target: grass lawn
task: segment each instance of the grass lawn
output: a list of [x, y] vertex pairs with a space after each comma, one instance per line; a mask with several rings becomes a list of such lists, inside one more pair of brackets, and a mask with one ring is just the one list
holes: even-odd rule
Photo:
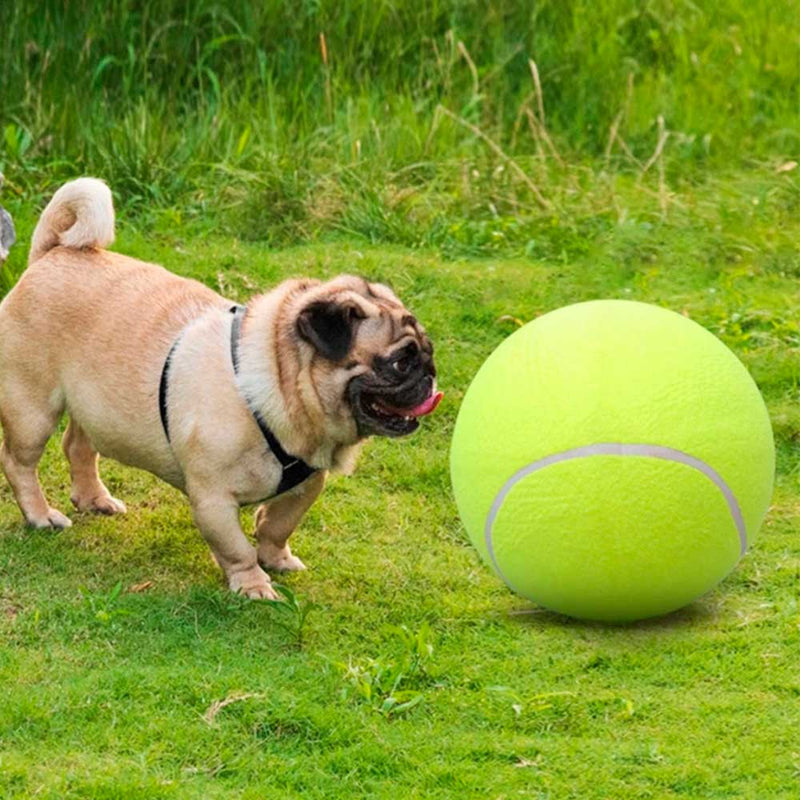
[[[800, 608], [800, 545], [796, 517], [800, 494], [798, 474], [800, 302], [796, 182], [768, 175], [687, 199], [689, 209], [670, 218], [625, 218], [565, 241], [544, 256], [443, 258], [441, 250], [375, 246], [353, 237], [278, 250], [210, 233], [196, 237], [122, 224], [117, 249], [199, 278], [238, 300], [291, 274], [326, 276], [347, 270], [390, 282], [431, 331], [446, 399], [409, 441], [373, 441], [353, 478], [334, 478], [291, 542], [310, 570], [286, 579], [300, 612], [228, 595], [181, 495], [148, 475], [105, 462], [100, 468], [112, 493], [128, 503], [128, 515], [110, 520], [74, 514], [75, 527], [60, 533], [25, 530], [7, 484], [0, 484], [0, 793], [2, 798], [437, 798], [797, 798], [800, 794]], [[759, 540], [733, 574], [713, 593], [668, 618], [618, 628], [577, 622], [542, 611], [509, 593], [477, 559], [457, 518], [448, 478], [448, 443], [460, 400], [479, 364], [515, 326], [504, 315], [526, 320], [562, 304], [595, 297], [631, 297], [685, 311], [724, 339], [747, 364], [766, 396], [776, 431], [779, 470], [774, 504]], [[54, 504], [68, 511], [67, 469], [54, 438], [42, 466], [42, 480]], [[24, 260], [25, 240], [14, 255], [17, 268]], [[23, 240], [32, 220], [19, 218]]]
[[[36, 215], [58, 184], [84, 173], [107, 179], [115, 193], [120, 220], [116, 249], [191, 275], [238, 301], [291, 275], [329, 276], [347, 270], [390, 283], [427, 326], [435, 342], [444, 403], [410, 440], [371, 442], [354, 477], [333, 479], [291, 542], [309, 571], [287, 578], [286, 604], [250, 603], [228, 593], [181, 495], [146, 474], [103, 462], [102, 475], [129, 514], [111, 520], [73, 514], [74, 527], [61, 533], [26, 531], [5, 482], [0, 489], [0, 799], [392, 798], [781, 800], [800, 798], [800, 538], [796, 513], [800, 504], [800, 98], [797, 0], [571, 0], [435, 0], [253, 2], [246, 0], [43, 0], [0, 3], [0, 203], [14, 216], [20, 240], [0, 274], [0, 297], [21, 273]], [[723, 339], [747, 364], [768, 402], [777, 441], [778, 473], [773, 507], [751, 553], [715, 592], [668, 618], [615, 628], [558, 618], [515, 597], [479, 562], [458, 519], [448, 477], [448, 445], [460, 400], [483, 359], [522, 322], [567, 303], [598, 297], [638, 298], [687, 313]], [[55, 437], [41, 466], [43, 483], [53, 504], [69, 512], [67, 470]]]

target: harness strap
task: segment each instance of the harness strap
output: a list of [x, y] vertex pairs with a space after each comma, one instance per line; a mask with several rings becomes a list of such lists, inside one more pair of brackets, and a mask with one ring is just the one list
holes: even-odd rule
[[180, 334], [173, 343], [169, 351], [163, 366], [159, 386], [159, 397], [158, 395], [160, 417], [167, 441], [170, 442], [169, 425], [167, 401], [168, 379], [172, 359], [177, 346], [180, 340], [181, 336]]
[[[287, 453], [268, 426], [260, 412], [253, 406], [246, 396], [246, 402], [269, 448], [278, 460], [282, 467], [282, 475], [276, 494], [281, 494], [298, 485], [312, 475], [316, 470], [301, 459]], [[238, 374], [239, 361], [238, 356], [239, 341], [241, 336], [241, 330], [247, 310], [246, 306], [238, 305], [230, 309], [234, 316], [231, 329], [231, 357], [235, 374]]]
[[[282, 474], [275, 496], [290, 490], [304, 481], [317, 471], [303, 460], [287, 453], [266, 423], [259, 411], [253, 407], [246, 395], [244, 398], [270, 450], [282, 466]], [[168, 381], [172, 358], [182, 336], [181, 332], [172, 345], [163, 366], [160, 380], [158, 401], [161, 421], [167, 441], [171, 442], [169, 430], [168, 407]], [[229, 310], [233, 315], [230, 349], [234, 373], [238, 376], [238, 352], [242, 326], [247, 310], [246, 306], [236, 304]]]

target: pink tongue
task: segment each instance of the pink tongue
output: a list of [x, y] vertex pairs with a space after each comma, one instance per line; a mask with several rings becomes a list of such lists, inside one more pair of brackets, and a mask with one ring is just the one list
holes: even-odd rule
[[433, 412], [439, 404], [443, 397], [443, 392], [437, 392], [412, 409], [391, 409], [404, 416], [420, 417], [427, 415]]

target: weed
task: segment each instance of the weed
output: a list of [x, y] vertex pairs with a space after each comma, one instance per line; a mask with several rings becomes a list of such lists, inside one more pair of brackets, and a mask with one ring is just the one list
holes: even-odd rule
[[508, 704], [515, 717], [531, 716], [554, 708], [559, 704], [563, 704], [564, 699], [573, 697], [575, 693], [568, 691], [556, 691], [522, 695], [518, 690], [509, 686], [488, 686], [487, 691], [501, 696]]
[[271, 600], [265, 601], [275, 612], [272, 617], [273, 623], [284, 630], [291, 636], [294, 645], [298, 650], [303, 648], [306, 622], [310, 614], [319, 608], [318, 604], [312, 602], [298, 595], [286, 585], [272, 583], [273, 587], [282, 597], [278, 600]]
[[118, 581], [108, 592], [92, 592], [84, 586], [78, 587], [85, 605], [96, 621], [104, 625], [108, 625], [114, 620], [121, 617], [130, 615], [130, 611], [120, 607], [122, 596], [122, 582]]
[[388, 627], [386, 632], [394, 636], [400, 652], [394, 656], [370, 658], [360, 662], [349, 661], [345, 664], [338, 664], [346, 684], [344, 695], [349, 694], [364, 702], [378, 713], [387, 718], [393, 718], [406, 713], [421, 703], [426, 695], [419, 686], [425, 681], [426, 667], [432, 657], [434, 650], [430, 628], [426, 623], [413, 633], [405, 626]]

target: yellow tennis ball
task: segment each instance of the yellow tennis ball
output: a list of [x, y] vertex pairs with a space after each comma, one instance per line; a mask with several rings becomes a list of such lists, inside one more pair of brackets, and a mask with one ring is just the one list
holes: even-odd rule
[[770, 502], [774, 471], [774, 445], [768, 414], [758, 389], [742, 364], [725, 345], [698, 324], [669, 310], [636, 302], [608, 300], [575, 304], [547, 314], [517, 330], [492, 353], [471, 383], [459, 412], [451, 447], [451, 474], [458, 510], [478, 553], [514, 591], [554, 611], [581, 618], [622, 622], [664, 614], [683, 606], [714, 587], [732, 569], [756, 535]]

